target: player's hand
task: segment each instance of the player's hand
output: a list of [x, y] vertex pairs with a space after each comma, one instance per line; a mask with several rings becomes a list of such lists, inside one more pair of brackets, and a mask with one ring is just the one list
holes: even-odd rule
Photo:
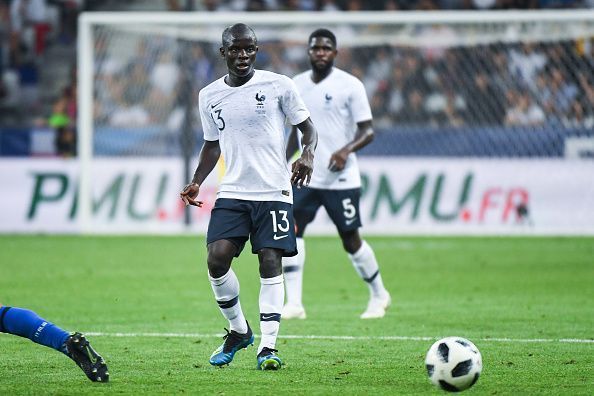
[[308, 186], [311, 179], [311, 175], [313, 171], [313, 154], [308, 151], [304, 151], [300, 157], [292, 164], [292, 170], [291, 183], [299, 188], [304, 185]]
[[200, 187], [197, 183], [190, 183], [184, 187], [184, 188], [180, 193], [180, 197], [184, 202], [186, 206], [190, 205], [200, 207], [203, 205], [203, 201], [197, 201], [196, 198], [198, 195]]
[[328, 169], [333, 172], [337, 172], [343, 170], [346, 164], [348, 158], [349, 152], [348, 150], [343, 148], [333, 153], [331, 157], [329, 162]]

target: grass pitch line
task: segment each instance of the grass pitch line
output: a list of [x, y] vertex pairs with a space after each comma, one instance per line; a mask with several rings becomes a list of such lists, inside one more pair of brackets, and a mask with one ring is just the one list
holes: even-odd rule
[[[443, 337], [405, 336], [344, 336], [322, 335], [279, 335], [279, 339], [296, 339], [339, 340], [362, 341], [435, 341]], [[220, 338], [225, 334], [175, 333], [155, 333], [149, 332], [127, 333], [91, 332], [84, 333], [88, 336], [113, 337], [136, 337], [140, 338], [144, 337], [199, 338]], [[565, 343], [594, 344], [594, 339], [579, 339], [573, 338], [551, 339], [542, 338], [530, 339], [498, 338], [481, 338], [476, 341], [487, 342], [524, 343]], [[255, 333], [255, 337], [259, 337]]]

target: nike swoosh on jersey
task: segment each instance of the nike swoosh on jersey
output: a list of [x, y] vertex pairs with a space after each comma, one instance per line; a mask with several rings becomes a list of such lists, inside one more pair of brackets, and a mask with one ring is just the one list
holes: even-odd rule
[[262, 315], [261, 318], [261, 320], [266, 320], [271, 319], [275, 317], [275, 315], [272, 315], [268, 316]]
[[356, 216], [355, 218], [346, 220], [345, 223], [346, 225], [350, 225], [351, 224], [355, 221], [357, 220]]
[[213, 109], [218, 106], [223, 102], [221, 101], [215, 104], [211, 105], [211, 109]]
[[278, 235], [274, 234], [273, 237], [274, 240], [278, 240], [288, 237], [288, 235], [276, 236]]

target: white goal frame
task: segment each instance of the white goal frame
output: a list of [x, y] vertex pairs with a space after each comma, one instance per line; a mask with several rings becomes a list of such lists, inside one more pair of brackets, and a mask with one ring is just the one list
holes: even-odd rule
[[[261, 25], [278, 26], [289, 24], [301, 24], [305, 26], [320, 27], [328, 23], [337, 24], [359, 25], [384, 24], [429, 25], [437, 23], [454, 25], [484, 23], [509, 23], [550, 22], [555, 21], [567, 23], [585, 21], [594, 21], [594, 10], [583, 10], [506, 11], [488, 11], [382, 12], [343, 12], [337, 13], [299, 12], [232, 13], [174, 12], [87, 12], [80, 15], [78, 22], [79, 33], [77, 46], [78, 80], [79, 84], [78, 95], [78, 159], [80, 175], [78, 189], [78, 214], [79, 228], [82, 234], [92, 233], [91, 208], [91, 164], [93, 160], [93, 48], [93, 26], [100, 25], [124, 26], [128, 24], [174, 24], [179, 26], [232, 24], [239, 22], [244, 22], [256, 28]], [[213, 32], [213, 37], [220, 37], [220, 31]]]

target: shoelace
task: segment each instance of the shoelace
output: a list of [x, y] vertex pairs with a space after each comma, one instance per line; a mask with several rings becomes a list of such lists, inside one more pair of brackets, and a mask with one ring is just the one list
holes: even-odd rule
[[268, 353], [277, 353], [278, 351], [278, 350], [270, 348], [265, 347], [260, 353], [261, 355], [263, 352]]
[[225, 341], [224, 346], [224, 352], [228, 352], [228, 348], [232, 348], [234, 345], [239, 343], [242, 339], [241, 335], [237, 334], [239, 333], [229, 331], [227, 328], [223, 328], [226, 332], [226, 334], [222, 337]]

